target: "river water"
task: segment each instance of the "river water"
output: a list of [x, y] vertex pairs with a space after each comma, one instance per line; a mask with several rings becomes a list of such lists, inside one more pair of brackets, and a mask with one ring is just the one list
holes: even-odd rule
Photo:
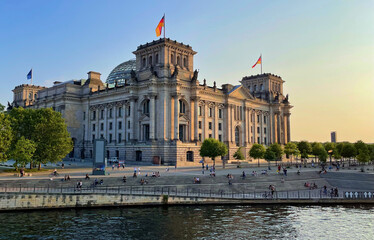
[[374, 239], [374, 208], [361, 206], [236, 206], [188, 206], [154, 207], [114, 208], [100, 209], [58, 210], [0, 213], [0, 239], [149, 239], [262, 239]]

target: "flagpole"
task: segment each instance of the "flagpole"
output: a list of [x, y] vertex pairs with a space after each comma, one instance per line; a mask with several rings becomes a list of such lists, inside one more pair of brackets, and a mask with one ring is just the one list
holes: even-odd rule
[[165, 38], [166, 30], [166, 25], [165, 16], [165, 12], [164, 15], [164, 39], [166, 43], [166, 36]]
[[262, 54], [261, 55], [261, 76], [262, 74], [262, 67], [263, 63]]
[[32, 84], [33, 76], [33, 72], [31, 68], [31, 86]]

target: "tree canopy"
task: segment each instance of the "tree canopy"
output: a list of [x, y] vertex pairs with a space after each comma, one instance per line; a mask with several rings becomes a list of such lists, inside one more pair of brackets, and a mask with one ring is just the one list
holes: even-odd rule
[[0, 112], [0, 162], [3, 162], [8, 160], [8, 158], [7, 154], [11, 146], [13, 136], [11, 128], [11, 123], [8, 115], [5, 114]]
[[274, 153], [277, 160], [282, 160], [283, 151], [282, 146], [277, 143], [274, 143], [269, 146], [270, 150]]
[[22, 136], [16, 143], [11, 152], [10, 153], [11, 158], [15, 161], [14, 166], [17, 170], [18, 168], [19, 167], [24, 167], [28, 164], [31, 163], [33, 155], [36, 149], [36, 145], [33, 141], [26, 139]]
[[257, 159], [263, 158], [266, 150], [264, 146], [260, 144], [254, 143], [249, 152], [249, 154], [252, 158]]
[[18, 140], [22, 137], [33, 142], [35, 145], [35, 151], [30, 163], [30, 167], [35, 164], [38, 164], [40, 169], [41, 164], [44, 163], [50, 162], [54, 163], [59, 161], [67, 155], [73, 148], [72, 141], [65, 122], [60, 113], [54, 111], [50, 108], [40, 109], [33, 109], [13, 108], [10, 112], [12, 132], [14, 136], [10, 151], [15, 152]]
[[277, 158], [276, 153], [272, 151], [270, 147], [268, 148], [267, 148], [264, 155], [264, 159], [268, 161], [269, 163], [269, 161], [273, 161], [277, 160]]
[[312, 152], [312, 148], [311, 144], [307, 141], [300, 141], [298, 144], [298, 148], [301, 154], [301, 158], [308, 158], [308, 155]]
[[297, 147], [297, 144], [293, 142], [288, 142], [284, 147], [284, 152], [287, 156], [291, 156], [291, 157], [295, 155], [299, 155], [300, 153], [300, 152]]
[[215, 165], [215, 158], [219, 156], [225, 156], [227, 153], [228, 152], [227, 147], [225, 144], [216, 139], [210, 138], [204, 140], [200, 149], [200, 156], [205, 157], [210, 157], [213, 161]]
[[238, 160], [244, 160], [245, 158], [242, 152], [242, 147], [239, 147], [235, 153], [234, 153], [233, 157]]

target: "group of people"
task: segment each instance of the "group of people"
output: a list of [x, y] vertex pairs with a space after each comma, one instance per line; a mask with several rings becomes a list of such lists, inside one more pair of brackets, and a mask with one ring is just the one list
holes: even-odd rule
[[276, 189], [274, 185], [269, 185], [268, 189], [271, 191], [271, 195], [273, 196], [275, 191], [276, 191]]
[[70, 175], [65, 175], [63, 181], [70, 181], [71, 179], [70, 180]]
[[141, 185], [148, 184], [148, 181], [146, 179], [142, 178], [140, 181], [140, 183]]
[[281, 173], [281, 169], [283, 172], [284, 176], [287, 176], [287, 170], [284, 166], [283, 169], [281, 168], [283, 167], [279, 164], [277, 168], [277, 173], [280, 174]]
[[96, 178], [95, 178], [94, 182], [94, 186], [101, 185], [103, 185], [103, 181], [104, 182], [102, 178], [100, 181]]
[[232, 181], [234, 178], [235, 177], [231, 174], [227, 174], [227, 176], [226, 176], [228, 179], [228, 184], [231, 185], [232, 185]]
[[112, 170], [116, 169], [115, 168], [116, 166], [118, 171], [122, 165], [123, 170], [124, 168], [125, 170], [125, 165], [123, 162], [122, 164], [118, 163], [119, 164], [113, 164], [112, 166]]
[[77, 190], [81, 190], [83, 185], [82, 181], [78, 181], [76, 185]]
[[315, 182], [312, 183], [306, 182], [304, 183], [304, 187], [306, 187], [310, 189], [317, 189], [318, 187]]

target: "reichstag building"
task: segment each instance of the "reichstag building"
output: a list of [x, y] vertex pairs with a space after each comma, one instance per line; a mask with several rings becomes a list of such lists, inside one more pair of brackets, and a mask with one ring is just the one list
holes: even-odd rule
[[290, 141], [290, 111], [292, 107], [283, 92], [283, 81], [281, 77], [267, 73], [259, 75], [243, 77], [240, 85], [224, 84], [219, 88], [214, 81], [213, 86], [208, 86], [205, 79], [201, 80], [193, 65], [195, 52], [191, 46], [168, 39], [161, 39], [140, 46], [133, 52], [136, 58], [118, 65], [109, 75], [106, 83], [101, 82], [101, 73], [90, 71], [87, 79], [74, 80], [63, 82], [56, 82], [49, 88], [26, 84], [15, 87], [12, 106], [19, 106], [35, 108], [45, 108], [50, 107], [61, 113], [65, 119], [75, 147], [68, 157], [87, 159], [92, 158], [94, 139], [106, 138], [106, 154], [108, 158], [116, 157], [129, 163], [139, 162], [182, 166], [199, 164], [202, 158], [198, 155], [200, 147], [205, 138], [214, 138], [225, 143], [229, 150], [223, 160], [230, 160], [237, 149], [241, 147], [247, 159], [249, 149], [253, 143], [268, 145], [275, 142], [285, 144]]

